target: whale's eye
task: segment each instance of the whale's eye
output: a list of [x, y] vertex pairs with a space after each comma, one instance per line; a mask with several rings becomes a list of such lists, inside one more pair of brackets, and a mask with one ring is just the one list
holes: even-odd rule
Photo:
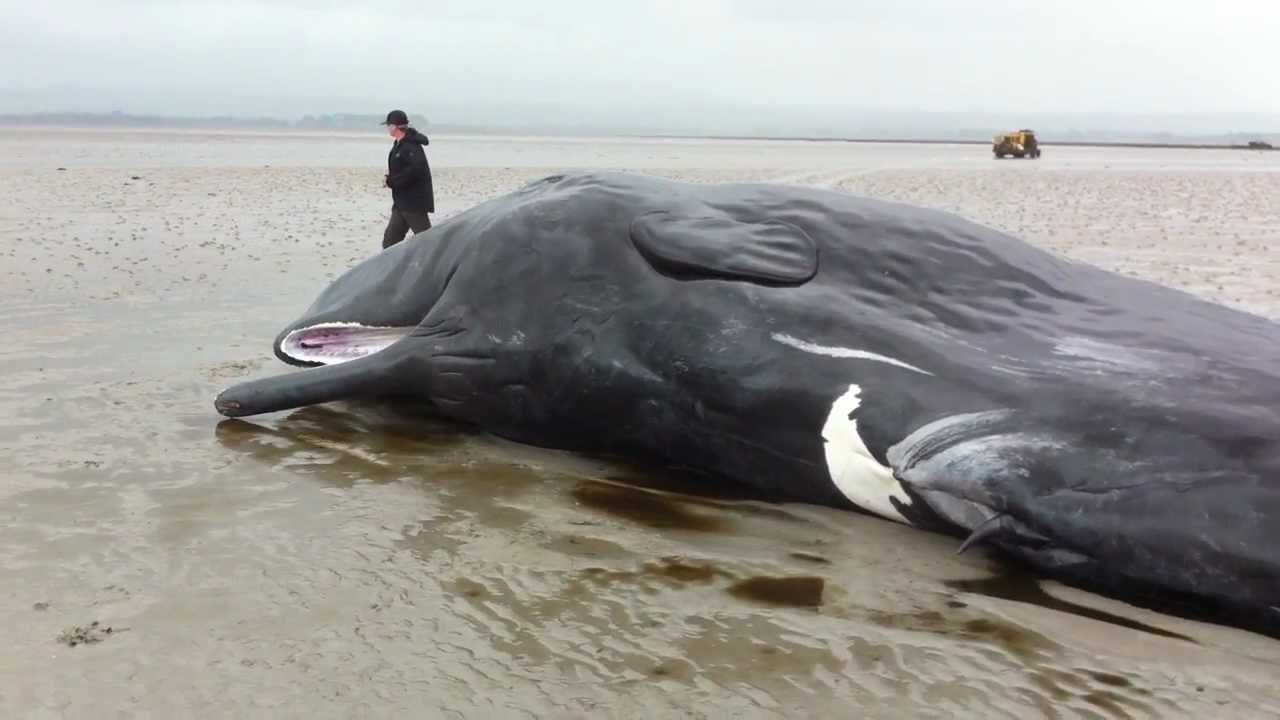
[[631, 223], [630, 236], [636, 248], [657, 271], [682, 279], [717, 278], [739, 280], [771, 285], [800, 285], [812, 278], [817, 270], [818, 254], [815, 242], [800, 227], [777, 220], [748, 222], [726, 217], [704, 216], [684, 216], [664, 211], [640, 215]]

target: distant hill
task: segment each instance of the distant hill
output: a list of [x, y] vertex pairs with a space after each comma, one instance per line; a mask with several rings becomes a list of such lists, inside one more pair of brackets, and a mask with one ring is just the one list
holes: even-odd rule
[[67, 112], [63, 113], [0, 114], [0, 125], [10, 126], [71, 127], [122, 127], [185, 128], [288, 128], [290, 123], [266, 118], [219, 117], [190, 118], [128, 115], [121, 113], [80, 113]]
[[295, 121], [269, 117], [224, 116], [194, 117], [127, 114], [122, 112], [96, 113], [59, 112], [55, 113], [0, 114], [0, 125], [11, 126], [152, 128], [186, 129], [349, 129], [376, 130], [383, 117], [346, 115], [305, 116]]
[[[292, 120], [263, 116], [171, 116], [130, 114], [121, 112], [101, 113], [79, 112], [48, 112], [50, 113], [0, 114], [0, 127], [128, 128], [234, 130], [280, 130], [362, 132], [382, 134], [384, 115], [343, 113], [314, 115], [308, 114]], [[496, 133], [534, 131], [533, 127], [449, 125], [433, 124], [421, 120], [426, 114], [409, 112], [410, 117], [418, 127], [429, 127], [437, 132], [469, 132]], [[566, 127], [558, 129], [565, 133], [574, 133], [575, 127]], [[551, 131], [555, 128], [537, 128], [542, 132]]]

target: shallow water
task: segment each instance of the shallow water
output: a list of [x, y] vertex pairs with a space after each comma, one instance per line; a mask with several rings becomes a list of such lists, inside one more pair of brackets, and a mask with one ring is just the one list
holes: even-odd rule
[[[738, 499], [661, 471], [514, 445], [438, 419], [410, 404], [342, 403], [235, 421], [216, 416], [210, 401], [229, 382], [286, 371], [269, 355], [272, 336], [309, 303], [329, 277], [377, 248], [385, 200], [379, 190], [381, 146], [361, 140], [367, 158], [322, 139], [223, 139], [218, 162], [177, 141], [122, 134], [73, 167], [28, 134], [0, 132], [4, 202], [0, 209], [0, 445], [5, 463], [0, 490], [0, 639], [0, 715], [7, 717], [249, 716], [614, 717], [765, 717], [1186, 718], [1279, 716], [1280, 640], [1163, 615], [1035, 579], [973, 551], [957, 557], [954, 541], [849, 512]], [[902, 160], [850, 145], [804, 168], [746, 144], [727, 162], [718, 146], [574, 142], [567, 162], [627, 168], [648, 152], [677, 158], [653, 171], [698, 181], [769, 178], [821, 184], [943, 206], [949, 204], [1073, 255], [1175, 283], [1277, 317], [1277, 279], [1277, 172], [1257, 172], [1253, 154], [1189, 172], [1207, 156], [1060, 154], [1059, 163], [991, 165], [946, 148], [896, 149]], [[540, 141], [514, 139], [439, 162], [442, 217], [553, 168]], [[266, 169], [252, 163], [259, 142], [281, 157], [302, 151], [309, 162]], [[510, 155], [508, 170], [484, 159]], [[1015, 194], [1040, 205], [1004, 202]]]

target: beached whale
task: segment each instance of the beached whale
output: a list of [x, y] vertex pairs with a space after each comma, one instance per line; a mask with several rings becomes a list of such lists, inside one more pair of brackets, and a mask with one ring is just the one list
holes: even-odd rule
[[275, 354], [288, 364], [322, 366], [231, 386], [214, 401], [223, 415], [244, 416], [340, 399], [394, 394], [421, 397], [446, 415], [527, 444], [661, 460], [713, 474], [783, 499], [861, 509], [894, 521], [946, 531], [1002, 550], [1054, 575], [1107, 591], [1181, 597], [1263, 618], [1280, 617], [1280, 367], [1280, 325], [1179, 291], [1070, 261], [951, 214], [816, 189], [755, 184], [696, 185], [621, 173], [580, 173], [549, 177], [469, 210], [367, 260], [338, 278], [274, 341]]

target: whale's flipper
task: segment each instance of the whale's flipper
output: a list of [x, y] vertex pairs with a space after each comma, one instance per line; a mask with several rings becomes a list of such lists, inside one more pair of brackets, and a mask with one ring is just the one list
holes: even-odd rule
[[[1186, 432], [1175, 422], [1153, 417], [1125, 432], [1107, 430], [1101, 417], [1096, 423], [999, 410], [949, 416], [926, 424], [886, 452], [896, 478], [940, 516], [968, 534], [959, 551], [981, 544], [1009, 553], [1062, 576], [1104, 586], [1154, 586], [1227, 602], [1266, 607], [1280, 597], [1280, 578], [1273, 573], [1273, 518], [1280, 514], [1280, 501], [1259, 484], [1254, 472], [1275, 460], [1264, 451], [1225, 458], [1196, 450], [1196, 444], [1215, 440]], [[1250, 576], [1255, 582], [1234, 585], [1225, 579]], [[1105, 444], [1102, 432], [1113, 432]]]
[[957, 556], [964, 553], [970, 548], [981, 543], [990, 543], [1000, 546], [1016, 547], [1023, 552], [1040, 552], [1049, 551], [1046, 556], [1054, 561], [1054, 567], [1077, 564], [1090, 561], [1088, 557], [1077, 552], [1054, 548], [1050, 539], [1031, 529], [1028, 525], [1005, 513], [999, 513], [993, 515], [975, 528], [971, 532], [956, 550]]
[[769, 285], [802, 285], [817, 273], [818, 253], [815, 241], [798, 226], [772, 219], [749, 222], [722, 216], [682, 214], [664, 211], [641, 214], [631, 223], [630, 236], [636, 248], [656, 270], [668, 275], [684, 278], [719, 278], [746, 281]]

